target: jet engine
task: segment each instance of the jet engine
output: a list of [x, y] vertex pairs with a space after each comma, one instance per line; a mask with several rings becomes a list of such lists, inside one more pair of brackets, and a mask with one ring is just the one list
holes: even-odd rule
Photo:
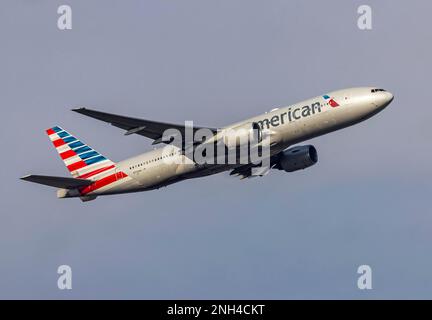
[[281, 152], [278, 164], [276, 166], [277, 169], [284, 170], [287, 172], [291, 172], [306, 168], [311, 166], [317, 163], [318, 157], [317, 152], [314, 146], [310, 145], [306, 145], [304, 146], [297, 146], [286, 150]]
[[248, 123], [232, 128], [226, 129], [222, 131], [222, 138], [224, 143], [226, 147], [230, 148], [236, 148], [250, 144], [254, 143], [255, 144], [262, 142], [262, 131], [258, 123], [252, 122], [253, 123]]

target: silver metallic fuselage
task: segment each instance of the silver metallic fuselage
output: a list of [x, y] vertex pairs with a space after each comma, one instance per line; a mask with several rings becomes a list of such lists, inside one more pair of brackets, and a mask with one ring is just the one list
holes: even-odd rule
[[[372, 92], [374, 88], [370, 87], [361, 87], [342, 90], [331, 92], [325, 95], [336, 101], [338, 106], [332, 107], [328, 99], [321, 96], [310, 99], [282, 108], [274, 109], [267, 113], [230, 125], [225, 128], [233, 128], [246, 123], [260, 123], [264, 130], [270, 131], [271, 155], [276, 154], [294, 144], [337, 130], [347, 127], [367, 119], [384, 109], [393, 99], [393, 95], [387, 91]], [[124, 172], [131, 178], [126, 181], [117, 181], [110, 189], [92, 193], [94, 195], [134, 192], [159, 188], [182, 180], [210, 175], [235, 168], [235, 165], [198, 165], [183, 155], [177, 147], [169, 146], [176, 157], [182, 157], [181, 161], [174, 161], [170, 163], [161, 158], [166, 147], [158, 149], [127, 159], [116, 164], [116, 170]], [[303, 109], [305, 116], [300, 118]], [[309, 106], [309, 111], [304, 107]], [[313, 111], [310, 107], [315, 106]]]

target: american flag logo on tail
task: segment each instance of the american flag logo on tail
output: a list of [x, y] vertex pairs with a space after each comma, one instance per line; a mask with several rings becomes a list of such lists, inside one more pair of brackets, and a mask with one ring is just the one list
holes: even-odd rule
[[80, 193], [84, 195], [104, 187], [129, 176], [122, 172], [116, 172], [116, 168], [115, 163], [105, 157], [69, 133], [58, 126], [56, 126], [45, 130], [57, 151], [60, 157], [71, 174], [75, 178], [87, 179], [95, 181], [95, 183], [80, 190]]

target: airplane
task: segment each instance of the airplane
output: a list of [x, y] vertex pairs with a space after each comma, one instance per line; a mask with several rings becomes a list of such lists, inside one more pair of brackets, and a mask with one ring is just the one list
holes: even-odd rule
[[[259, 145], [265, 136], [269, 144], [269, 152], [265, 158], [269, 164], [268, 169], [276, 169], [291, 172], [307, 168], [317, 163], [318, 157], [316, 148], [311, 145], [295, 145], [301, 142], [356, 124], [373, 116], [388, 106], [395, 99], [392, 93], [377, 87], [359, 87], [330, 92], [286, 107], [273, 109], [268, 112], [223, 128], [197, 127], [159, 122], [108, 113], [82, 107], [71, 110], [76, 112], [111, 124], [126, 131], [125, 135], [137, 134], [152, 139], [154, 144], [165, 144], [165, 148], [159, 148], [119, 162], [113, 162], [57, 125], [45, 131], [73, 178], [37, 175], [27, 175], [20, 179], [58, 188], [57, 198], [79, 198], [83, 201], [93, 200], [100, 196], [154, 190], [187, 179], [202, 177], [230, 170], [230, 174], [242, 179], [265, 175], [270, 170], [265, 170], [258, 174], [253, 174], [253, 169], [259, 165], [250, 161], [239, 163], [237, 154], [235, 163], [197, 163], [188, 151], [210, 143], [224, 145], [225, 151], [230, 148], [238, 150], [240, 139], [226, 140], [233, 131], [240, 128], [249, 136], [242, 140], [251, 145], [252, 136], [256, 137], [255, 146]], [[189, 129], [195, 133], [203, 129], [207, 130], [211, 137], [205, 140], [186, 143], [184, 136]], [[167, 139], [163, 133], [171, 129], [176, 130], [181, 137], [181, 144], [172, 146], [173, 135]], [[255, 135], [249, 135], [253, 131]]]

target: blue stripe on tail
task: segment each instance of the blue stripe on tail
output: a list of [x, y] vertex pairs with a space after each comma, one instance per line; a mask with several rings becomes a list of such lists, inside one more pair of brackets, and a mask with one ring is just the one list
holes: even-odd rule
[[85, 163], [88, 165], [96, 163], [101, 161], [106, 160], [106, 158], [102, 156], [98, 156], [87, 160], [85, 160]]

